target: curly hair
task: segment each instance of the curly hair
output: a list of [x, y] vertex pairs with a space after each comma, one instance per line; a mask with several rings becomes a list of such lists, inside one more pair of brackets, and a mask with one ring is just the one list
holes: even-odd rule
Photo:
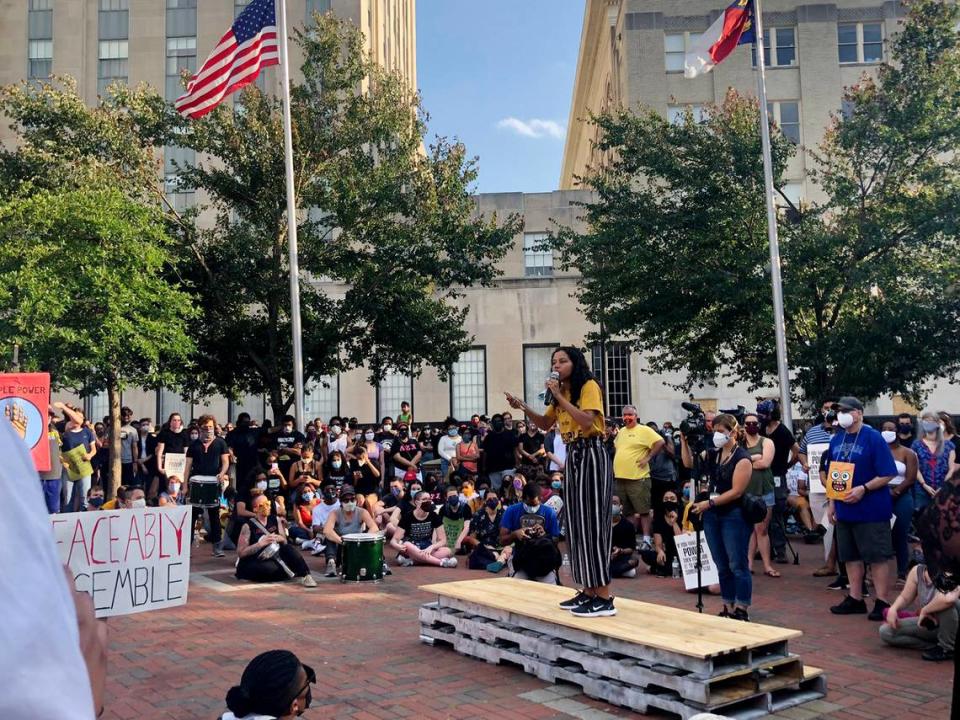
[[590, 370], [583, 352], [579, 349], [572, 346], [560, 346], [554, 350], [551, 356], [551, 367], [553, 359], [557, 352], [564, 352], [568, 357], [573, 365], [573, 369], [569, 378], [570, 402], [574, 405], [578, 404], [582, 388], [588, 380], [593, 380], [599, 384], [599, 382], [594, 374]]

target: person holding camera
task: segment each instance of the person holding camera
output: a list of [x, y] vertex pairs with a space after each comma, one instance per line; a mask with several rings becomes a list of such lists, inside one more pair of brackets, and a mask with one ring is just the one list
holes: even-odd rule
[[551, 508], [541, 503], [541, 490], [536, 481], [523, 485], [522, 502], [510, 506], [504, 511], [500, 526], [500, 546], [515, 545], [511, 563], [514, 571], [512, 577], [558, 585], [557, 571], [562, 563], [562, 558], [557, 547], [560, 532], [558, 518]]
[[[895, 601], [886, 611], [885, 621], [879, 631], [883, 643], [896, 647], [923, 650], [922, 657], [926, 661], [937, 662], [953, 659], [956, 636], [959, 623], [957, 602], [960, 597], [960, 586], [947, 594], [936, 588], [926, 565], [921, 563], [915, 566], [908, 575], [903, 589]], [[920, 608], [916, 617], [899, 617], [899, 612], [915, 602]]]
[[[690, 513], [696, 518], [701, 518], [708, 545], [717, 567], [724, 606], [720, 616], [749, 622], [748, 610], [752, 599], [752, 580], [748, 566], [748, 544], [753, 528], [745, 518], [740, 502], [751, 480], [753, 469], [752, 457], [740, 446], [743, 433], [734, 415], [722, 413], [713, 418], [712, 450], [704, 450], [701, 457], [706, 464], [706, 471], [709, 478], [709, 491], [705, 499], [699, 493]], [[681, 435], [681, 453], [684, 467], [694, 468], [694, 458], [686, 435]]]

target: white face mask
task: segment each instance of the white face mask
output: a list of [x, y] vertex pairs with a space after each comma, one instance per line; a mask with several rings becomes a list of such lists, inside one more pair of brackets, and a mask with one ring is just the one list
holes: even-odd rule
[[716, 430], [713, 435], [713, 442], [715, 447], [719, 449], [723, 447], [728, 443], [730, 438], [725, 434]]
[[885, 442], [889, 444], [895, 441], [897, 436], [895, 431], [882, 431], [881, 434]]
[[854, 417], [851, 413], [843, 412], [839, 412], [837, 416], [838, 423], [840, 427], [845, 429], [850, 427], [854, 422]]
[[267, 488], [267, 481], [263, 480], [265, 481], [259, 481], [256, 483], [256, 487], [264, 492]]
[[131, 508], [137, 509], [138, 508], [142, 508], [146, 507], [146, 500], [141, 498], [136, 500], [131, 501]]
[[335, 425], [331, 427], [331, 435], [335, 437], [339, 436], [341, 432], [341, 427], [336, 425]]
[[375, 436], [376, 435], [372, 432], [366, 432], [364, 435], [364, 439], [369, 442], [374, 440]]
[[175, 495], [179, 493], [181, 485], [180, 483], [171, 483], [170, 486], [170, 490], [173, 495]]
[[539, 505], [534, 505], [532, 506], [525, 503], [523, 505], [526, 512], [529, 513], [536, 514], [538, 509]]
[[342, 502], [341, 505], [344, 510], [348, 512], [352, 512], [356, 510], [357, 506], [356, 501], [351, 501], [349, 502]]

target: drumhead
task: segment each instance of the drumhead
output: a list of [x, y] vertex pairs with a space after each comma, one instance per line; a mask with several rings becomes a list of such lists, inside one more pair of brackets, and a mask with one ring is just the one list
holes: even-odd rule
[[357, 542], [374, 542], [382, 538], [382, 535], [369, 533], [353, 533], [342, 536], [344, 541]]

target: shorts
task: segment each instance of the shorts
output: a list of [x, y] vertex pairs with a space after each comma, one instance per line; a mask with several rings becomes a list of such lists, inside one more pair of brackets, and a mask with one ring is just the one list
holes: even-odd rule
[[763, 501], [768, 509], [774, 507], [776, 503], [775, 492], [771, 492], [762, 496]]
[[649, 513], [651, 508], [651, 480], [649, 476], [641, 479], [615, 479], [615, 493], [620, 499], [623, 506], [623, 516], [629, 516], [635, 514], [643, 515]]
[[895, 557], [892, 541], [892, 535], [889, 521], [869, 522], [854, 522], [838, 520], [836, 524], [836, 538], [839, 561], [848, 562], [881, 563]]

